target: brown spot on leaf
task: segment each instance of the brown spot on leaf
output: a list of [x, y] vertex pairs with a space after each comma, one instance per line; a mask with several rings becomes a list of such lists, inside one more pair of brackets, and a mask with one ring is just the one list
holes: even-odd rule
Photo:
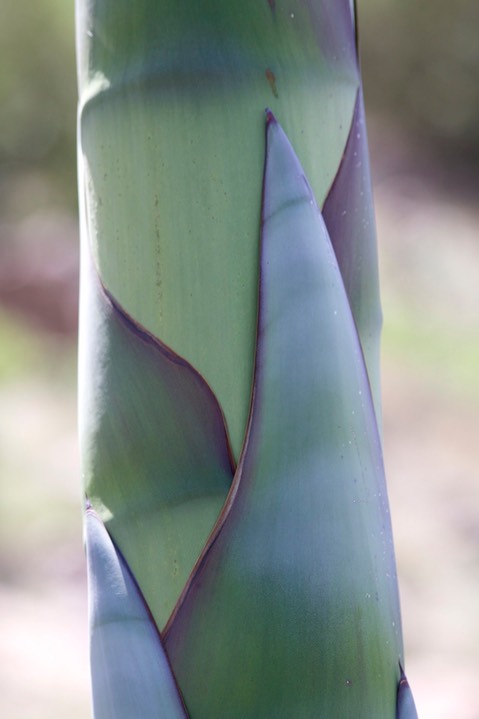
[[278, 98], [278, 93], [276, 85], [276, 78], [274, 74], [270, 68], [266, 68], [265, 75], [269, 83], [273, 93], [276, 98]]

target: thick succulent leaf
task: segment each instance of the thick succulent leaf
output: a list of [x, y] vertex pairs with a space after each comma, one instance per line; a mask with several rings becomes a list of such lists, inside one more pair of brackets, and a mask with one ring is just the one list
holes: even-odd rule
[[[239, 454], [248, 415], [254, 357], [258, 259], [257, 229], [260, 217], [263, 141], [262, 113], [269, 104], [281, 117], [303, 162], [320, 205], [337, 171], [349, 131], [359, 79], [348, 0], [244, 0], [240, 3], [221, 0], [136, 0], [133, 10], [130, 0], [82, 0], [79, 4], [78, 39], [81, 104], [80, 145], [92, 247], [102, 280], [128, 313], [195, 366], [210, 384], [226, 414], [235, 456]], [[321, 155], [310, 149], [322, 147]]]
[[103, 289], [86, 253], [82, 274], [80, 385], [82, 389], [80, 407], [80, 438], [85, 491], [132, 570], [160, 628], [165, 623], [217, 518], [228, 492], [233, 475], [224, 423], [220, 408], [207, 384], [189, 364], [173, 353], [133, 321]]
[[358, 62], [355, 17], [355, 13], [353, 5], [354, 0], [335, 0], [335, 3], [315, 0], [306, 0], [317, 31], [319, 43], [323, 54], [337, 66], [342, 66], [345, 71], [349, 68], [356, 66]]
[[381, 415], [380, 408], [379, 351], [380, 332], [382, 320], [379, 293], [378, 265], [374, 211], [370, 175], [367, 139], [362, 93], [358, 92], [351, 128], [343, 157], [334, 181], [324, 204], [322, 212], [337, 259], [358, 331], [365, 357], [378, 419]]
[[143, 719], [186, 719], [187, 715], [162, 645], [159, 633], [124, 560], [116, 550], [105, 528], [93, 511], [86, 510], [85, 527], [88, 573], [90, 632], [90, 646], [94, 719], [130, 719], [137, 717]]
[[274, 717], [278, 719], [394, 719], [401, 650], [400, 623], [392, 541], [379, 436], [362, 353], [338, 266], [325, 226], [304, 173], [283, 131], [269, 114], [264, 192], [259, 321], [253, 402], [248, 433], [227, 508], [166, 631], [165, 645], [191, 714], [197, 719]]
[[418, 719], [417, 711], [412, 693], [407, 679], [403, 671], [401, 669], [401, 678], [398, 686], [397, 701], [397, 708], [396, 719]]

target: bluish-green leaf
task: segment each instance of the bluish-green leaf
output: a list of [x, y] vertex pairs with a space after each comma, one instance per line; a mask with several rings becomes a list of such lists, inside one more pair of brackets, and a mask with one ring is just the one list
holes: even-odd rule
[[253, 402], [248, 432], [226, 511], [166, 632], [165, 645], [188, 706], [195, 719], [254, 719], [268, 717], [279, 719], [394, 719], [401, 652], [400, 622], [392, 539], [379, 437], [363, 355], [333, 248], [307, 179], [284, 132], [269, 113], [264, 190], [259, 319]]
[[158, 631], [124, 560], [116, 550], [101, 521], [92, 510], [87, 510], [85, 520], [85, 528], [88, 569], [90, 631], [90, 646], [94, 719], [187, 719], [188, 715], [173, 677]]
[[396, 719], [418, 719], [417, 711], [411, 689], [405, 674], [403, 670], [401, 670], [401, 676], [398, 687], [397, 700], [397, 710]]
[[192, 367], [134, 322], [102, 287], [90, 262], [88, 249], [85, 245], [82, 278], [80, 382], [82, 390], [80, 406], [80, 438], [85, 491], [92, 505], [105, 523], [116, 544], [122, 552], [142, 590], [159, 627], [164, 625], [221, 510], [232, 480], [233, 472], [224, 422], [220, 408], [205, 381]]

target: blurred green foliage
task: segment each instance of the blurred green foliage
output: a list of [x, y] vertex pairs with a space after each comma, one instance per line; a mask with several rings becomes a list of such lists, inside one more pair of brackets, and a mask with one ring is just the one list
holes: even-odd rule
[[429, 142], [431, 149], [443, 159], [454, 159], [459, 162], [475, 162], [479, 156], [479, 2], [475, 0], [359, 0], [361, 49], [367, 106], [372, 110], [379, 112], [389, 121]]
[[29, 3], [16, 0], [2, 0], [0, 31], [0, 211], [3, 218], [16, 219], [47, 205], [58, 205], [73, 211], [76, 206], [75, 120], [76, 114], [76, 84], [74, 48], [74, 0], [38, 0]]
[[[395, 298], [383, 292], [383, 310], [387, 321], [384, 325], [382, 344], [385, 360], [398, 361], [402, 363], [417, 377], [426, 374], [430, 383], [436, 383], [438, 392], [445, 398], [477, 403], [479, 399], [479, 378], [477, 370], [479, 363], [479, 338], [477, 333], [460, 326], [452, 326], [445, 323], [441, 315], [435, 317], [422, 311], [416, 304], [405, 301], [403, 297]], [[431, 378], [431, 367], [435, 368]]]

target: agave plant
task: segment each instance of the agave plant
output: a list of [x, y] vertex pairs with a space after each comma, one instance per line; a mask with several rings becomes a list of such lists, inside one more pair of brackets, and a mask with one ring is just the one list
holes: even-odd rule
[[404, 672], [397, 582], [381, 449], [378, 349], [381, 320], [374, 225], [353, 3], [347, 0], [245, 0], [240, 4], [209, 0], [77, 0], [77, 38], [80, 94], [79, 175], [82, 240], [80, 360], [80, 437], [87, 509], [85, 523], [89, 581], [94, 718], [278, 719], [412, 719], [417, 716]]

